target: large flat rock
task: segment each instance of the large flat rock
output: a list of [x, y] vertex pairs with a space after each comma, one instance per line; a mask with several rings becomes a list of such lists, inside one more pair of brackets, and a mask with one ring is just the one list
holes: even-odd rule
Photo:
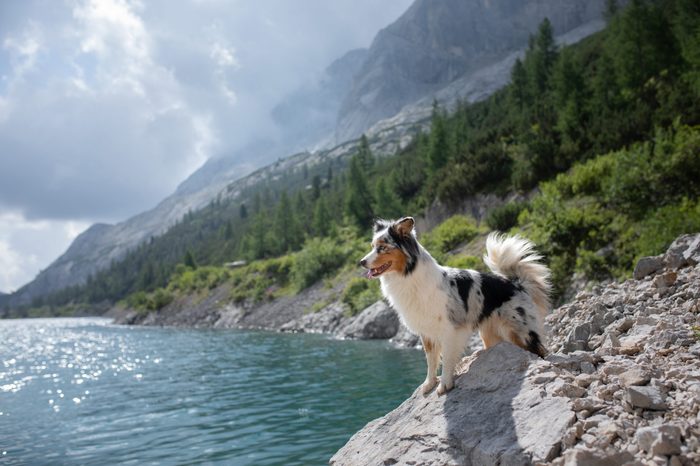
[[454, 389], [445, 396], [439, 397], [434, 390], [425, 397], [418, 388], [410, 398], [389, 414], [371, 422], [352, 437], [344, 447], [336, 453], [330, 461], [331, 465], [392, 464], [410, 462], [417, 465], [440, 464], [509, 465], [551, 460], [559, 454], [562, 438], [575, 419], [569, 398], [549, 395], [540, 384], [537, 375], [555, 369], [550, 362], [538, 358], [509, 343], [502, 343], [480, 354], [464, 359]]

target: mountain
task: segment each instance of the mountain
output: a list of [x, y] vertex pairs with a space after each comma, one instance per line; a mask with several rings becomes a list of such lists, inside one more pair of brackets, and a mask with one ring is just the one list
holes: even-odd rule
[[282, 139], [288, 141], [293, 141], [295, 145], [287, 149], [290, 153], [295, 150], [312, 149], [325, 146], [333, 145], [332, 136], [335, 131], [336, 119], [344, 98], [350, 91], [355, 77], [365, 62], [368, 53], [368, 49], [356, 49], [350, 51], [329, 65], [319, 78], [311, 82], [289, 95], [272, 110], [273, 119], [284, 132]]
[[[366, 60], [340, 110], [335, 139], [339, 141], [355, 138], [379, 121], [397, 114], [404, 106], [427, 96], [431, 97], [449, 84], [501, 61], [513, 53], [524, 48], [530, 36], [545, 17], [549, 18], [556, 34], [563, 34], [592, 21], [601, 20], [605, 0], [544, 0], [532, 1], [510, 0], [417, 0], [398, 20], [378, 33], [369, 50]], [[509, 76], [508, 68], [500, 73], [501, 81]]]
[[[285, 161], [284, 166], [297, 167], [323, 159], [344, 156], [355, 147], [355, 138], [367, 130], [376, 153], [393, 153], [397, 146], [406, 147], [417, 128], [426, 125], [433, 97], [448, 106], [463, 97], [470, 101], [483, 99], [508, 82], [512, 63], [526, 48], [529, 37], [543, 18], [549, 17], [560, 41], [573, 42], [600, 29], [604, 0], [532, 0], [523, 2], [512, 0], [418, 0], [396, 22], [379, 32], [369, 49], [352, 50], [334, 62], [313, 82], [291, 94], [272, 110], [272, 115], [280, 130], [267, 140], [254, 141], [235, 153], [210, 159], [179, 186], [175, 192], [153, 208], [116, 225], [94, 225], [78, 237], [64, 254], [10, 298], [12, 304], [28, 304], [34, 297], [84, 282], [90, 275], [106, 267], [149, 238], [162, 234], [190, 211], [198, 210], [220, 196], [230, 197], [276, 170], [262, 170], [243, 178], [254, 169], [291, 154], [301, 154]], [[256, 160], [255, 165], [241, 164], [239, 160]]]

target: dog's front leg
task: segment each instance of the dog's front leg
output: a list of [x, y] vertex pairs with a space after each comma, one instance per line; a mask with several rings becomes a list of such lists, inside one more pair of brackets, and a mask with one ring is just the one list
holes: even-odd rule
[[421, 335], [421, 339], [427, 362], [427, 374], [424, 383], [421, 385], [422, 393], [425, 394], [429, 393], [438, 383], [437, 372], [440, 354], [440, 346], [438, 342]]
[[454, 373], [456, 366], [459, 361], [464, 350], [465, 345], [461, 336], [458, 332], [451, 332], [442, 344], [442, 372], [439, 385], [437, 391], [437, 395], [442, 395], [453, 388], [454, 384]]

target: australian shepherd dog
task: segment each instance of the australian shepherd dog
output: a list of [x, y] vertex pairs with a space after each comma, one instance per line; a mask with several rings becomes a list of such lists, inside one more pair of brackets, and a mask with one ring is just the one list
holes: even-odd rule
[[423, 393], [428, 393], [438, 384], [437, 371], [442, 354], [442, 373], [437, 391], [439, 396], [453, 388], [455, 367], [461, 359], [471, 333], [478, 329], [486, 349], [502, 341], [508, 341], [541, 357], [546, 355], [543, 338], [542, 320], [549, 310], [549, 269], [541, 263], [532, 243], [518, 236], [505, 236], [493, 233], [487, 237], [484, 261], [491, 272], [487, 273], [441, 266], [417, 240], [414, 228], [414, 218], [406, 217], [396, 221], [376, 220], [371, 251], [360, 261], [360, 265], [368, 269], [367, 277], [380, 279], [382, 292], [410, 330], [420, 335], [427, 360], [427, 375], [422, 387]]

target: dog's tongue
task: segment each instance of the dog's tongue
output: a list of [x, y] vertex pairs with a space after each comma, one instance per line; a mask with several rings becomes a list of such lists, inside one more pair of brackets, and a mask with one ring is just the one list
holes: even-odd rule
[[373, 278], [372, 271], [370, 268], [369, 270], [368, 270], [366, 275], [368, 279], [372, 279]]

